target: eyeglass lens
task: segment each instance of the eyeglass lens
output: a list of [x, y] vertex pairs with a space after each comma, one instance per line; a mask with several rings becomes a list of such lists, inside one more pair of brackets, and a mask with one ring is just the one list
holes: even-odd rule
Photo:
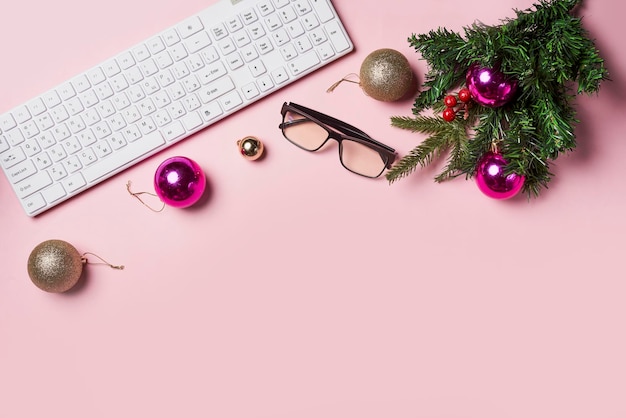
[[[343, 136], [339, 144], [339, 152], [340, 160], [343, 166], [350, 171], [368, 177], [378, 177], [384, 170], [387, 164], [383, 157], [375, 150], [360, 142], [353, 140], [348, 137]], [[309, 151], [316, 151], [321, 148], [330, 136], [329, 132], [324, 127], [302, 115], [288, 110], [285, 114], [283, 122], [283, 134], [289, 141], [302, 148]]]

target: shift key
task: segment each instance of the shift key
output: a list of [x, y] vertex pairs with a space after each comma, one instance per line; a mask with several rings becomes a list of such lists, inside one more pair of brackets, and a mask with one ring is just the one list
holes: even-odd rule
[[30, 176], [14, 185], [14, 189], [18, 197], [22, 199], [44, 188], [52, 183], [51, 179], [47, 172], [42, 171]]

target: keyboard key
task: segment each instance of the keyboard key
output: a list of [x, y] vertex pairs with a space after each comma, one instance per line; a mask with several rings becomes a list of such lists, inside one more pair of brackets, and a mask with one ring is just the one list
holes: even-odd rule
[[228, 66], [232, 70], [239, 68], [244, 65], [244, 62], [240, 55], [236, 52], [234, 52], [226, 57]]
[[27, 198], [23, 202], [23, 206], [27, 214], [32, 215], [46, 206], [46, 202], [41, 194], [35, 194]]
[[238, 16], [233, 16], [226, 21], [226, 26], [230, 33], [234, 33], [243, 28], [243, 25], [241, 21]]
[[116, 60], [115, 59], [111, 59], [104, 64], [102, 68], [108, 78], [112, 77], [120, 73], [121, 70]]
[[11, 146], [15, 146], [21, 144], [25, 139], [22, 133], [19, 129], [12, 129], [4, 134], [4, 136], [7, 141]]
[[30, 177], [15, 184], [15, 189], [17, 193], [20, 198], [24, 198], [34, 193], [39, 191], [48, 185], [52, 184], [52, 180], [46, 171], [42, 171], [30, 176]]
[[165, 51], [155, 56], [155, 61], [157, 65], [160, 69], [164, 69], [173, 64], [173, 60], [170, 55], [168, 51]]
[[91, 86], [88, 79], [86, 75], [83, 74], [78, 76], [70, 83], [76, 92], [77, 93], [81, 93], [87, 91]]
[[42, 95], [42, 99], [48, 109], [52, 108], [57, 105], [61, 103], [61, 99], [57, 91], [50, 91]]
[[193, 54], [194, 53], [202, 49], [211, 44], [210, 38], [207, 32], [204, 31], [197, 33], [192, 36], [186, 40], [184, 44], [189, 52]]
[[67, 111], [69, 115], [75, 115], [84, 110], [84, 108], [79, 98], [75, 97], [65, 102], [65, 106]]
[[[70, 82], [68, 82], [64, 84], [58, 89], [58, 94], [56, 98], [57, 99], [60, 104], [62, 99], [64, 101], [68, 100], [76, 95], [76, 92], [74, 88]], [[49, 108], [54, 106], [52, 106], [48, 105]]]
[[296, 11], [291, 7], [284, 7], [284, 8], [280, 10], [278, 14], [284, 24], [286, 24], [295, 20], [298, 16], [296, 15]]
[[10, 168], [26, 159], [26, 155], [22, 148], [16, 147], [10, 151], [0, 154], [0, 164], [6, 169]]
[[316, 16], [312, 14], [310, 14], [305, 16], [302, 20], [302, 23], [307, 31], [309, 31], [318, 27], [319, 27], [320, 23]]
[[280, 84], [286, 82], [289, 78], [288, 74], [287, 73], [283, 67], [279, 67], [281, 68], [276, 69], [270, 73], [275, 84]]
[[210, 84], [199, 91], [198, 95], [203, 103], [208, 103], [216, 99], [220, 96], [234, 89], [235, 85], [230, 77], [226, 76]]
[[147, 46], [151, 54], [154, 55], [164, 50], [165, 50], [165, 46], [162, 40], [159, 36], [155, 36], [147, 42]]
[[65, 106], [62, 105], [55, 108], [50, 111], [50, 114], [54, 122], [58, 124], [64, 121], [69, 118], [69, 114], [66, 109]]
[[216, 41], [224, 38], [228, 35], [228, 33], [224, 25], [225, 24], [220, 23], [219, 24], [211, 28], [210, 31]]
[[91, 85], [96, 85], [106, 80], [106, 77], [103, 70], [101, 68], [97, 67], [87, 72], [87, 76], [89, 81], [90, 81]]
[[250, 35], [253, 40], [256, 40], [260, 38], [265, 35], [265, 31], [263, 26], [260, 22], [256, 22], [247, 28], [250, 34]]
[[281, 8], [286, 6], [289, 4], [289, 0], [272, 0], [272, 1], [276, 8]]
[[117, 58], [117, 61], [122, 69], [126, 70], [130, 68], [136, 64], [135, 60], [132, 55], [130, 51], [127, 51], [123, 53]]
[[23, 123], [31, 119], [31, 115], [26, 106], [22, 106], [17, 109], [13, 111], [13, 115], [15, 119], [15, 120], [18, 124]]
[[327, 0], [310, 0], [313, 8], [323, 23], [328, 21], [334, 18], [334, 15], [327, 2]]
[[249, 9], [241, 13], [242, 20], [245, 25], [248, 25], [257, 21], [258, 17], [254, 9]]
[[265, 19], [265, 24], [267, 28], [271, 31], [273, 31], [277, 29], [282, 26], [282, 22], [279, 16], [278, 16], [274, 14], [271, 15]]
[[59, 164], [59, 165], [54, 166], [48, 171], [53, 180], [58, 182], [59, 181], [67, 176], [67, 172], [63, 166]]
[[202, 120], [201, 118], [197, 112], [193, 112], [186, 114], [181, 120], [181, 121], [187, 131], [191, 131], [198, 127], [202, 125]]
[[99, 100], [98, 101], [98, 96], [94, 90], [88, 90], [81, 94], [80, 99], [84, 107], [87, 108], [91, 107], [97, 104]]
[[318, 47], [317, 51], [320, 55], [322, 59], [323, 60], [327, 60], [333, 57], [334, 55], [334, 51], [332, 47], [329, 43], [325, 43], [327, 44], [323, 44]]
[[170, 49], [170, 54], [174, 61], [179, 61], [187, 57], [188, 55], [187, 51], [184, 46], [183, 44], [177, 44]]
[[7, 174], [9, 181], [15, 184], [32, 175], [36, 173], [37, 170], [34, 164], [31, 160], [25, 160], [5, 170]]
[[304, 15], [310, 12], [312, 9], [308, 1], [306, 0], [297, 0], [294, 2], [294, 6], [299, 15]]
[[150, 53], [146, 45], [142, 44], [139, 45], [133, 48], [132, 52], [136, 62], [141, 62], [145, 60], [149, 57], [150, 57]]
[[126, 145], [127, 142], [121, 133], [113, 133], [108, 139], [109, 142], [113, 150], [118, 150]]
[[204, 120], [208, 122], [211, 121], [219, 116], [223, 114], [223, 112], [221, 108], [217, 102], [212, 102], [202, 108], [200, 112]]
[[180, 39], [177, 33], [174, 29], [166, 30], [163, 34], [163, 39], [165, 43], [167, 46], [171, 46], [180, 41]]
[[28, 105], [28, 108], [31, 114], [31, 115], [36, 116], [46, 111], [46, 107], [42, 99], [40, 98], [35, 98], [37, 99], [33, 99]]
[[177, 138], [182, 136], [185, 132], [184, 128], [181, 121], [174, 121], [174, 122], [165, 127], [162, 131], [164, 137], [167, 142], [172, 141]]
[[0, 129], [5, 132], [13, 128], [18, 125], [17, 124], [11, 113], [7, 113], [0, 116]]
[[36, 156], [34, 160], [36, 166], [38, 170], [43, 170], [49, 168], [52, 163], [51, 159], [50, 158], [47, 153], [44, 152]]
[[305, 52], [311, 49], [313, 46], [310, 40], [306, 37], [302, 37], [300, 38], [295, 40], [294, 44], [298, 52], [301, 53]]
[[347, 50], [350, 46], [347, 40], [337, 22], [335, 21], [328, 23], [325, 27], [327, 32], [335, 50], [335, 51], [340, 52]]
[[266, 16], [274, 11], [274, 8], [270, 0], [262, 0], [264, 1], [260, 1], [257, 5], [262, 16]]
[[30, 120], [23, 124], [21, 128], [24, 135], [26, 139], [27, 139], [31, 138], [39, 133], [39, 130], [37, 126], [34, 121]]
[[62, 184], [69, 193], [74, 192], [78, 190], [82, 187], [86, 185], [85, 180], [82, 173], [78, 173], [71, 176], [63, 180], [62, 179]]
[[83, 166], [87, 166], [97, 161], [97, 157], [92, 149], [88, 149], [81, 151], [78, 155], [78, 157], [80, 161]]
[[37, 141], [35, 140], [30, 140], [23, 145], [23, 149], [26, 154], [28, 157], [32, 157], [38, 154], [42, 150]]
[[198, 17], [193, 17], [186, 20], [177, 26], [177, 30], [183, 39], [187, 38], [196, 33], [204, 28], [204, 27], [201, 21]]
[[262, 92], [267, 92], [272, 89], [274, 85], [271, 78], [269, 74], [265, 74], [258, 79], [257, 83], [259, 87]]
[[52, 203], [60, 199], [66, 195], [65, 189], [63, 187], [60, 183], [56, 183], [42, 192], [42, 196], [48, 203]]
[[247, 100], [250, 100], [255, 97], [259, 95], [260, 93], [255, 83], [250, 83], [248, 84], [242, 88], [242, 92], [244, 96]]

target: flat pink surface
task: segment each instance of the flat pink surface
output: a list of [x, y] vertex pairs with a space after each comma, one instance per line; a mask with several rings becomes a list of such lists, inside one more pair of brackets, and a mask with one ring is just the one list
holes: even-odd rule
[[[472, 181], [460, 179], [441, 185], [433, 183], [434, 167], [392, 184], [359, 178], [340, 167], [335, 148], [318, 154], [306, 153], [285, 142], [277, 128], [282, 101], [295, 101], [352, 123], [404, 154], [424, 138], [389, 126], [390, 115], [410, 115], [412, 101], [387, 104], [366, 97], [356, 85], [343, 84], [330, 95], [324, 90], [347, 73], [357, 72], [366, 54], [381, 47], [394, 48], [406, 54], [422, 82], [426, 67], [406, 41], [408, 36], [444, 26], [456, 31], [476, 20], [491, 24], [533, 4], [532, 0], [333, 1], [357, 47], [352, 54], [35, 219], [25, 216], [5, 177], [0, 175], [0, 417], [17, 417], [416, 418], [626, 418], [626, 318], [624, 258], [626, 226], [625, 139], [625, 6], [619, 2], [588, 0], [582, 10], [585, 26], [596, 40], [614, 79], [596, 96], [579, 98], [578, 150], [554, 164], [555, 179], [539, 199], [498, 202], [483, 196]], [[107, 0], [103, 2], [26, 0], [1, 4], [0, 114], [203, 8], [212, 1]], [[210, 184], [209, 198], [199, 207], [152, 213], [127, 194], [125, 184], [131, 179], [136, 190], [151, 190], [153, 173], [160, 162], [175, 154], [193, 158], [204, 168]], [[56, 237], [126, 267], [122, 272], [90, 264], [78, 289], [63, 295], [43, 293], [30, 282], [25, 268], [29, 253], [38, 243]], [[246, 135], [256, 135], [266, 143], [267, 158], [251, 164], [238, 156], [235, 141]]]

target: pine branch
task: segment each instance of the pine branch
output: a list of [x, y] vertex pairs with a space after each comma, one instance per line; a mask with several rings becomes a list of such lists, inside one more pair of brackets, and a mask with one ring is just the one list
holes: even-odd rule
[[[530, 195], [535, 195], [551, 181], [550, 163], [562, 153], [576, 148], [575, 127], [578, 122], [573, 104], [575, 93], [598, 93], [602, 81], [609, 79], [608, 72], [597, 48], [582, 25], [582, 19], [573, 15], [581, 0], [540, 0], [533, 7], [525, 10], [515, 10], [516, 17], [502, 20], [500, 25], [492, 26], [476, 23], [463, 28], [463, 35], [444, 28], [409, 37], [409, 43], [430, 65], [422, 87], [413, 104], [413, 117], [392, 117], [392, 126], [428, 134], [430, 136], [398, 162], [387, 174], [390, 183], [413, 172], [417, 166], [424, 166], [445, 155], [448, 163], [434, 181], [442, 181], [466, 173], [466, 178], [473, 177], [477, 161], [496, 144], [509, 163], [507, 170], [523, 175], [526, 179], [524, 190]], [[420, 115], [426, 108], [441, 113], [443, 97], [464, 84], [466, 71], [474, 63], [494, 68], [518, 80], [518, 95], [511, 103], [495, 109], [478, 106], [470, 107], [464, 115], [467, 119], [458, 118], [449, 124], [438, 117], [425, 117]]]
[[412, 173], [418, 166], [425, 167], [451, 150], [447, 165], [442, 173], [436, 177], [437, 181], [443, 181], [458, 173], [460, 164], [459, 159], [465, 156], [467, 138], [466, 131], [466, 123], [457, 121], [451, 123], [437, 117], [418, 116], [414, 118], [406, 117], [392, 117], [392, 125], [403, 129], [430, 134], [425, 140], [397, 162], [387, 173], [387, 180], [391, 183]]

